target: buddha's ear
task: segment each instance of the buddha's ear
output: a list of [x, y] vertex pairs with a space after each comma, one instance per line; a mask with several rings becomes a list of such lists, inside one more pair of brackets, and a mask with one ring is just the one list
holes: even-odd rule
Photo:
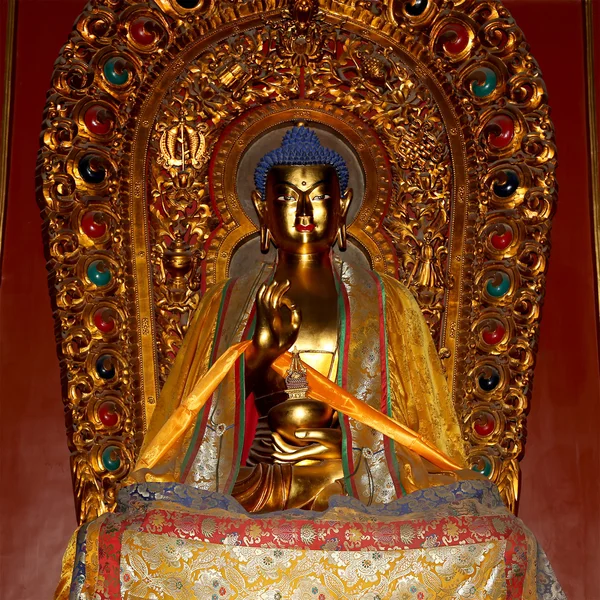
[[342, 196], [340, 200], [341, 210], [341, 216], [344, 220], [346, 218], [348, 211], [350, 205], [353, 197], [353, 192], [352, 188], [347, 188], [345, 193]]
[[256, 189], [252, 191], [251, 198], [259, 217], [259, 222], [263, 223], [265, 219], [266, 203], [259, 192]]

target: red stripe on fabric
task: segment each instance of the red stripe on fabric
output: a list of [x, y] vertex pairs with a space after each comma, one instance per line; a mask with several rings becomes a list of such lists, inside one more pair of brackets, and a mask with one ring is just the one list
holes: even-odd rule
[[254, 393], [250, 393], [246, 399], [246, 420], [245, 431], [244, 446], [242, 451], [241, 466], [245, 466], [255, 436], [259, 417], [257, 407], [256, 409], [255, 397]]
[[253, 321], [256, 314], [256, 303], [254, 303], [248, 317], [248, 319], [241, 338], [241, 341], [247, 340], [249, 337], [249, 333], [252, 326]]
[[[370, 274], [374, 281], [377, 288], [378, 299], [379, 321], [380, 355], [381, 379], [381, 388], [380, 409], [382, 413], [390, 417], [394, 416], [388, 413], [388, 398], [389, 392], [388, 385], [386, 336], [385, 331], [385, 319], [383, 297], [381, 281], [377, 275], [371, 272]], [[384, 449], [389, 472], [392, 478], [397, 497], [403, 497], [403, 493], [399, 478], [399, 474], [396, 469], [392, 454], [393, 450], [391, 445], [391, 441], [387, 436], [383, 436]]]
[[[203, 415], [197, 439], [196, 439], [190, 459], [185, 467], [184, 471], [180, 477], [180, 482], [184, 482], [188, 476], [194, 461], [193, 459], [196, 455], [200, 447], [205, 433], [212, 404], [213, 398], [212, 395], [203, 408]], [[219, 321], [218, 328], [212, 350], [210, 362], [209, 366], [212, 366], [217, 357], [218, 350], [221, 340], [221, 336], [227, 310], [233, 288], [237, 280], [232, 280], [227, 288]]]
[[[436, 546], [449, 547], [467, 544], [508, 540], [510, 549], [505, 555], [508, 575], [511, 565], [524, 566], [521, 549], [526, 551], [526, 539], [522, 528], [515, 518], [501, 515], [485, 516], [462, 515], [432, 519], [412, 519], [400, 516], [393, 520], [378, 521], [370, 519], [347, 521], [317, 520], [275, 517], [257, 518], [219, 516], [212, 512], [194, 514], [187, 510], [181, 511], [162, 509], [149, 509], [137, 527], [138, 531], [193, 540], [201, 540], [207, 543], [220, 543], [230, 534], [235, 534], [241, 545], [248, 547], [277, 547], [284, 549], [322, 550], [324, 541], [331, 538], [331, 528], [335, 524], [335, 536], [338, 540], [337, 550], [343, 551], [367, 549], [384, 551], [421, 549], [433, 542]], [[307, 526], [313, 530], [315, 536], [300, 535]]]
[[[259, 415], [256, 407], [254, 394], [252, 391], [245, 400], [246, 404], [246, 415], [244, 443], [241, 460], [241, 466], [245, 465], [255, 436]], [[248, 340], [250, 330], [256, 313], [256, 304], [254, 304], [250, 313], [241, 340]]]
[[511, 533], [507, 538], [504, 555], [505, 567], [506, 591], [507, 589], [506, 600], [521, 600], [523, 597], [525, 580], [528, 567], [527, 558], [527, 539], [522, 529], [513, 529]]
[[230, 283], [227, 288], [226, 294], [224, 299], [223, 306], [219, 320], [218, 331], [217, 329], [215, 343], [212, 350], [211, 357], [211, 366], [217, 358], [218, 349], [221, 339], [222, 332], [228, 307], [233, 289], [237, 279], [233, 279]]
[[97, 541], [98, 547], [98, 573], [97, 592], [102, 599], [110, 600], [121, 597], [121, 571], [122, 535], [128, 529], [137, 529], [143, 522], [145, 513], [133, 517], [111, 514], [106, 517], [100, 528]]
[[342, 388], [347, 389], [348, 360], [351, 332], [351, 315], [349, 299], [347, 291], [340, 277], [340, 288], [344, 305], [346, 321], [344, 340], [343, 356], [342, 379]]

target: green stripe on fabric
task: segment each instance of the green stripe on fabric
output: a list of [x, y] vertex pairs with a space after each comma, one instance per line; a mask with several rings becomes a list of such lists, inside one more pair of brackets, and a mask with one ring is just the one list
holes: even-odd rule
[[224, 310], [225, 303], [229, 293], [229, 288], [231, 287], [235, 280], [230, 279], [226, 283], [223, 289], [221, 300], [217, 317], [217, 321], [215, 331], [215, 337], [213, 341], [213, 345], [211, 349], [211, 354], [209, 362], [209, 368], [211, 367], [216, 359], [216, 354], [218, 350], [218, 344], [220, 341], [220, 333]]
[[343, 371], [345, 358], [344, 353], [345, 344], [347, 332], [347, 318], [345, 304], [338, 276], [334, 277], [337, 295], [338, 313], [338, 319], [340, 326], [340, 335], [338, 343], [338, 363], [336, 377], [336, 383], [341, 387], [343, 384]]
[[256, 328], [257, 320], [256, 310], [251, 324], [248, 330], [247, 337], [246, 335], [245, 341], [253, 339]]

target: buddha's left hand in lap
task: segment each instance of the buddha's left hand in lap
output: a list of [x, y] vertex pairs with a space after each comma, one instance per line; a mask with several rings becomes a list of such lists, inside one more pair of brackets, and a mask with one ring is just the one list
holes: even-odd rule
[[340, 429], [324, 428], [316, 429], [298, 429], [295, 434], [299, 441], [308, 441], [313, 442], [308, 445], [300, 448], [287, 443], [276, 430], [273, 434], [274, 446], [277, 450], [272, 454], [276, 462], [302, 464], [303, 461], [341, 460], [341, 441], [342, 437]]

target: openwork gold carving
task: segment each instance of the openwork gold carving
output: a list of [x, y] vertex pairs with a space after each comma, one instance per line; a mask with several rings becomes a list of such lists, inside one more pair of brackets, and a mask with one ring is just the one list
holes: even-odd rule
[[44, 116], [43, 144], [39, 160], [40, 191], [65, 388], [65, 405], [79, 518], [83, 522], [114, 506], [116, 487], [132, 465], [160, 389], [204, 289], [227, 274], [232, 255], [258, 232], [236, 196], [236, 162], [262, 131], [286, 121], [313, 120], [337, 132], [361, 159], [367, 182], [363, 206], [348, 232], [375, 268], [396, 275], [413, 291], [428, 321], [442, 357], [471, 452], [472, 465], [496, 481], [508, 505], [514, 510], [518, 495], [518, 459], [523, 455], [525, 424], [549, 247], [548, 235], [555, 202], [553, 131], [539, 70], [513, 20], [499, 2], [466, 0], [451, 11], [439, 0], [404, 1], [267, 0], [203, 2], [185, 9], [174, 0], [161, 0], [155, 5], [100, 0], [84, 10], [57, 64]]

